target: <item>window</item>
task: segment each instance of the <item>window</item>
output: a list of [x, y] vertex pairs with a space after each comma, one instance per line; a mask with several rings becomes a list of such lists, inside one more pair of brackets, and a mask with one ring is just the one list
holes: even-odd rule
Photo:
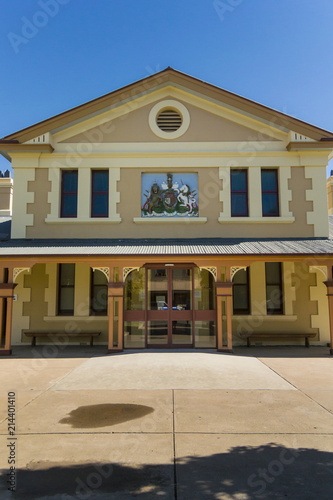
[[279, 207], [278, 184], [278, 171], [275, 169], [262, 169], [261, 172], [262, 203], [262, 213], [263, 217], [268, 217], [279, 216]]
[[91, 270], [91, 300], [90, 315], [107, 315], [108, 293], [108, 288], [106, 276], [102, 272], [98, 270]]
[[248, 268], [239, 270], [234, 276], [233, 281], [233, 314], [250, 314], [250, 304], [249, 281], [249, 275]]
[[92, 194], [91, 213], [91, 217], [108, 217], [109, 207], [109, 170], [92, 170]]
[[266, 302], [267, 314], [273, 315], [276, 314], [283, 314], [283, 300], [282, 277], [282, 267], [281, 263], [272, 262], [265, 264], [266, 280]]
[[58, 287], [58, 315], [67, 315], [69, 316], [74, 315], [74, 295], [75, 273], [75, 264], [59, 264]]
[[77, 217], [77, 199], [78, 177], [78, 170], [63, 170], [62, 173], [61, 196], [61, 217]]
[[248, 192], [247, 169], [233, 169], [230, 171], [231, 175], [231, 216], [233, 217], [248, 216]]

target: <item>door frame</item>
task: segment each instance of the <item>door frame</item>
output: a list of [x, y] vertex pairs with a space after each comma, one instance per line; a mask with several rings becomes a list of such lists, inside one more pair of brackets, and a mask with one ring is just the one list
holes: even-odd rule
[[[194, 295], [194, 272], [195, 264], [171, 263], [169, 264], [148, 264], [144, 265], [145, 271], [145, 324], [146, 328], [145, 333], [145, 344], [147, 348], [163, 348], [167, 349], [178, 348], [193, 348], [195, 341], [195, 326]], [[171, 272], [167, 272], [167, 297], [168, 311], [148, 311], [148, 271], [151, 269], [164, 269]], [[191, 269], [191, 290], [192, 294], [191, 301], [191, 309], [187, 311], [176, 311], [172, 309], [172, 269]], [[149, 320], [159, 321], [158, 316], [164, 317], [168, 325], [168, 340], [166, 344], [156, 344], [148, 343], [148, 330], [147, 326]], [[192, 321], [191, 334], [191, 343], [181, 344], [172, 344], [172, 322], [176, 320], [177, 316], [181, 320], [182, 315], [184, 321]], [[151, 312], [154, 319], [149, 318]]]

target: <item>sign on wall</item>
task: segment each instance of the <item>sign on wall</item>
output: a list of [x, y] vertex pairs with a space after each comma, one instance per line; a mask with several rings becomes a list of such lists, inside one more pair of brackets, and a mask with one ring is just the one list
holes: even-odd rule
[[198, 216], [198, 174], [194, 173], [143, 173], [142, 178], [142, 217], [194, 217]]

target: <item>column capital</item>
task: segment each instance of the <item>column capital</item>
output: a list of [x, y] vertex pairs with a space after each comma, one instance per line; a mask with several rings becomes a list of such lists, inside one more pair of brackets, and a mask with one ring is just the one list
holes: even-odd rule
[[233, 283], [231, 282], [216, 282], [216, 295], [219, 296], [232, 296], [232, 291]]
[[115, 282], [117, 283], [111, 282], [109, 282], [108, 285], [108, 296], [111, 297], [123, 297], [124, 293], [125, 283], [121, 282]]
[[327, 289], [327, 295], [329, 296], [333, 295], [333, 280], [328, 280], [323, 282], [326, 285]]
[[10, 298], [14, 296], [14, 290], [17, 285], [17, 283], [0, 283], [0, 298]]

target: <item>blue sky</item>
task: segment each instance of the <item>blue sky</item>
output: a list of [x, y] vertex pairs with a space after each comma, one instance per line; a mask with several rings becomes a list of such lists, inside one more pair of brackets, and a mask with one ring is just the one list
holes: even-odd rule
[[[221, 87], [326, 129], [333, 131], [333, 39], [332, 32], [333, 0], [113, 0], [16, 0], [2, 3], [4, 15], [0, 18], [0, 57], [1, 63], [0, 100], [0, 137], [35, 123], [170, 66]], [[9, 163], [1, 158], [0, 169], [8, 168]]]

